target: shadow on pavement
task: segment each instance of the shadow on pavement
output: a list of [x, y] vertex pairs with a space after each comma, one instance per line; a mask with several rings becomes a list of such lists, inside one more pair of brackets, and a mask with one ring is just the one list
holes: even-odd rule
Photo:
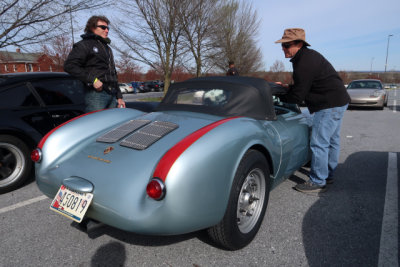
[[346, 161], [338, 166], [332, 185], [328, 185], [328, 190], [320, 195], [319, 200], [308, 210], [303, 219], [302, 232], [305, 251], [309, 266], [377, 266], [379, 252], [381, 228], [386, 187], [387, 165], [388, 152], [358, 152], [349, 156]]
[[72, 221], [71, 226], [83, 232], [87, 233], [89, 238], [94, 239], [98, 238], [104, 235], [106, 235], [118, 240], [123, 243], [127, 243], [132, 245], [147, 246], [155, 247], [160, 246], [165, 246], [171, 244], [177, 243], [188, 240], [193, 238], [197, 238], [202, 241], [207, 243], [211, 241], [209, 241], [205, 231], [192, 232], [187, 234], [168, 236], [157, 236], [143, 235], [125, 231], [116, 228], [100, 223], [95, 226], [87, 227], [84, 222], [79, 224]]
[[92, 267], [103, 266], [105, 267], [110, 266], [115, 267], [124, 266], [124, 264], [126, 260], [126, 255], [125, 246], [122, 244], [118, 242], [110, 242], [106, 244], [97, 249], [96, 253], [93, 256], [91, 260], [91, 265]]

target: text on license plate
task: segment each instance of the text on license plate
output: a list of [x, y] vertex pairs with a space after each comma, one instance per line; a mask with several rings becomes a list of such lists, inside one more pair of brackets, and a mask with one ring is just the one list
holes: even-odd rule
[[62, 184], [51, 204], [50, 209], [59, 213], [77, 222], [81, 222], [91, 202], [93, 197], [93, 193], [80, 193], [73, 191], [69, 190], [68, 188], [63, 185]]

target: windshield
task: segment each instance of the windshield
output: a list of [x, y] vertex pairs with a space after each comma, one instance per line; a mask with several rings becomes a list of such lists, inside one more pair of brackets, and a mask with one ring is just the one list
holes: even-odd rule
[[380, 82], [378, 81], [354, 81], [349, 84], [348, 89], [382, 89], [382, 86]]

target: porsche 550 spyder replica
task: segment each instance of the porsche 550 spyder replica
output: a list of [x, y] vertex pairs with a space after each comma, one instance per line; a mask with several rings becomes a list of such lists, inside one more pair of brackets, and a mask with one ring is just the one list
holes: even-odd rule
[[309, 122], [296, 105], [287, 104], [279, 101], [279, 91], [264, 80], [250, 77], [207, 77], [192, 79], [172, 85], [164, 98], [155, 111], [146, 113], [133, 109], [110, 109], [92, 113], [76, 118], [47, 134], [32, 153], [32, 158], [36, 163], [36, 178], [39, 189], [53, 200], [49, 208], [79, 222], [83, 220], [95, 220], [123, 230], [150, 235], [176, 235], [206, 229], [212, 240], [222, 247], [231, 250], [239, 249], [250, 243], [259, 229], [265, 213], [271, 189], [309, 161]]

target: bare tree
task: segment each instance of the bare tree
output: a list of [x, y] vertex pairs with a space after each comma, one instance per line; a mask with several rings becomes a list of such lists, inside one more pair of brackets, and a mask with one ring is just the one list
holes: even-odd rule
[[137, 81], [141, 79], [143, 75], [141, 67], [136, 64], [129, 58], [124, 57], [116, 61], [116, 67], [118, 71], [118, 80], [128, 82], [133, 81]]
[[102, 6], [108, 1], [104, 0], [61, 0], [57, 1], [49, 0], [2, 0], [0, 3], [0, 48], [11, 46], [21, 47], [26, 45], [39, 44], [65, 30], [70, 28], [68, 16], [75, 12], [82, 10], [91, 9]]
[[252, 8], [251, 3], [243, 1], [233, 0], [226, 0], [222, 6], [215, 12], [218, 14], [218, 20], [214, 23], [213, 40], [215, 52], [212, 56], [215, 66], [222, 70], [226, 70], [228, 61], [234, 61], [236, 66], [241, 74], [249, 73], [257, 71], [262, 67], [262, 55], [260, 50], [256, 44], [256, 37], [260, 21], [258, 20], [256, 11]]
[[285, 71], [284, 64], [282, 61], [278, 60], [276, 60], [273, 64], [270, 69], [271, 72], [283, 72]]
[[70, 38], [65, 35], [61, 35], [56, 37], [50, 41], [46, 46], [46, 44], [42, 46], [42, 53], [49, 56], [53, 61], [55, 65], [57, 71], [63, 71], [63, 67], [64, 63], [68, 56], [68, 55], [72, 48], [72, 42]]
[[282, 61], [278, 60], [276, 60], [272, 65], [270, 68], [270, 74], [268, 78], [272, 81], [276, 81], [283, 82], [286, 80], [287, 80], [287, 73], [285, 73], [285, 69], [284, 64]]
[[196, 78], [202, 75], [202, 69], [211, 67], [207, 59], [212, 49], [211, 37], [213, 24], [215, 21], [215, 11], [217, 10], [218, 0], [182, 0], [179, 16], [181, 24], [183, 28], [183, 37], [185, 45], [189, 48], [190, 52], [189, 54], [194, 58]]
[[[181, 0], [121, 0], [124, 7], [121, 12], [125, 14], [124, 20], [119, 23], [124, 25], [124, 29], [114, 29], [125, 46], [124, 48], [119, 47], [115, 47], [124, 57], [128, 57], [148, 65], [152, 68], [157, 69], [160, 65], [164, 79], [164, 92], [168, 90], [175, 64], [180, 54], [186, 51], [180, 45], [180, 38], [183, 31], [178, 19], [180, 8]], [[125, 8], [127, 6], [131, 7], [129, 10]], [[132, 20], [127, 19], [132, 17]]]

